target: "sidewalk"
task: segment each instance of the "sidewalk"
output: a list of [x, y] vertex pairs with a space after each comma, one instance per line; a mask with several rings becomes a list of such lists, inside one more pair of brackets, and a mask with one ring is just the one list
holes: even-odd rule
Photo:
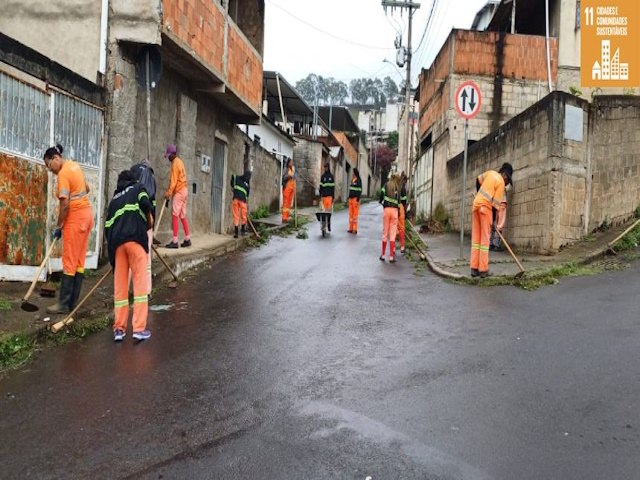
[[[45, 332], [51, 324], [63, 319], [67, 315], [51, 315], [46, 312], [47, 306], [54, 304], [57, 298], [43, 297], [40, 294], [41, 283], [37, 284], [28, 301], [38, 306], [39, 310], [35, 312], [26, 312], [21, 309], [21, 300], [31, 284], [25, 282], [0, 282], [0, 296], [2, 308], [0, 312], [0, 340], [12, 335], [34, 335]], [[191, 269], [206, 262], [234, 251], [242, 246], [246, 237], [235, 239], [229, 235], [201, 234], [192, 236], [192, 246], [187, 248], [171, 249], [163, 248], [169, 239], [159, 237], [163, 245], [155, 245], [157, 251], [179, 278]], [[73, 319], [92, 318], [103, 318], [112, 314], [113, 304], [113, 276], [109, 275], [80, 308]], [[166, 288], [173, 277], [166, 269], [158, 256], [154, 253], [152, 268], [153, 276], [153, 291]], [[111, 265], [107, 264], [94, 271], [87, 271], [80, 298], [82, 299], [109, 269]], [[185, 288], [180, 281], [177, 288]]]
[[[556, 255], [539, 255], [520, 252], [515, 248], [514, 252], [525, 270], [525, 276], [542, 274], [556, 267], [570, 263], [583, 264], [591, 262], [605, 255], [608, 249], [608, 244], [630, 225], [627, 224], [611, 228], [605, 232], [598, 232], [581, 241], [563, 248]], [[429, 266], [434, 272], [442, 276], [453, 279], [470, 278], [469, 256], [470, 252], [470, 237], [465, 235], [463, 249], [463, 258], [460, 258], [460, 236], [458, 232], [452, 233], [433, 234], [419, 233], [420, 225], [414, 225], [416, 231], [426, 246], [425, 252]], [[506, 248], [504, 252], [489, 252], [491, 277], [514, 277], [520, 270]]]

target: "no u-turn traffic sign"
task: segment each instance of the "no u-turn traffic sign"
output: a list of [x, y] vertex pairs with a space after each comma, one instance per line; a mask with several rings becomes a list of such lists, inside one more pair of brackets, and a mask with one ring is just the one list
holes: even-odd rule
[[465, 81], [459, 86], [455, 96], [456, 104], [456, 111], [464, 118], [468, 120], [471, 119], [477, 115], [481, 106], [481, 94], [479, 86], [474, 81]]

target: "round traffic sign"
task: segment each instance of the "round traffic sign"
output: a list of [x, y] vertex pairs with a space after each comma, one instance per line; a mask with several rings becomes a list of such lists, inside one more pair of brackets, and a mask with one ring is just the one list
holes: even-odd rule
[[479, 112], [481, 105], [481, 94], [479, 86], [474, 81], [464, 81], [458, 88], [455, 97], [456, 105], [455, 103], [456, 110], [462, 117], [468, 120], [474, 118]]

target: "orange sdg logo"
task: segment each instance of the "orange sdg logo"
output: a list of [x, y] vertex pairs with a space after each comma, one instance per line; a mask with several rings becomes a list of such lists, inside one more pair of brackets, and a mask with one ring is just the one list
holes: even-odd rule
[[586, 87], [640, 87], [640, 0], [582, 0], [580, 4], [581, 52], [581, 86]]

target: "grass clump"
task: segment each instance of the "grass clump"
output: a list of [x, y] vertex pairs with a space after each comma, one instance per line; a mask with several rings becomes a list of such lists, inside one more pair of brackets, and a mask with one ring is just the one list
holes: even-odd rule
[[16, 334], [0, 339], [0, 367], [5, 368], [12, 368], [24, 364], [31, 356], [33, 352], [35, 343], [35, 339], [30, 336], [22, 334]]
[[519, 278], [508, 276], [502, 276], [488, 277], [483, 279], [477, 278], [463, 278], [459, 280], [455, 280], [454, 283], [482, 286], [482, 287], [505, 286], [513, 286], [527, 290], [535, 290], [542, 287], [559, 283], [559, 279], [563, 277], [571, 277], [595, 275], [603, 271], [603, 267], [598, 265], [585, 265], [572, 262], [555, 266], [546, 271], [526, 273], [523, 277]]
[[12, 309], [10, 301], [4, 297], [0, 297], [0, 311], [9, 311]]
[[268, 206], [266, 205], [259, 205], [254, 211], [250, 212], [250, 217], [252, 220], [256, 220], [268, 217], [271, 213]]

